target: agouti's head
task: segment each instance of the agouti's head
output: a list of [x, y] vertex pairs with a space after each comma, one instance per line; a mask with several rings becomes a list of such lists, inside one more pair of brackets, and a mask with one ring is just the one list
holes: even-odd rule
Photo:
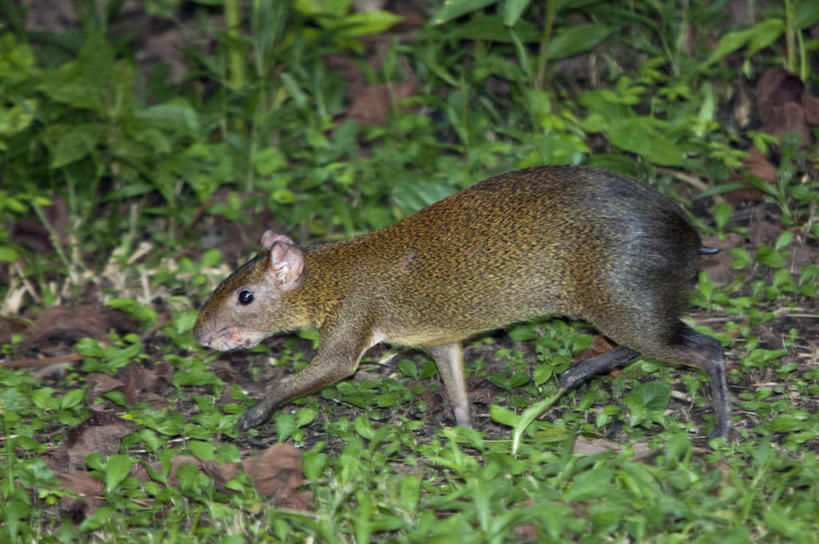
[[304, 263], [304, 254], [288, 236], [266, 230], [261, 239], [263, 252], [239, 268], [218, 286], [202, 308], [194, 327], [194, 334], [202, 345], [221, 351], [253, 347], [267, 337], [277, 332], [303, 325], [283, 316], [288, 313], [291, 305], [288, 300], [300, 288]]

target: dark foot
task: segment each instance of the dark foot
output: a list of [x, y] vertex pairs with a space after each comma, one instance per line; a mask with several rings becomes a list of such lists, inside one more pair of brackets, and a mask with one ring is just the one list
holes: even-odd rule
[[245, 431], [262, 423], [267, 419], [271, 410], [265, 406], [265, 402], [260, 402], [260, 403], [249, 409], [240, 417], [236, 424], [236, 429], [240, 431]]
[[718, 438], [723, 438], [727, 439], [730, 433], [731, 425], [729, 421], [720, 420], [711, 432], [707, 435], [707, 439]]

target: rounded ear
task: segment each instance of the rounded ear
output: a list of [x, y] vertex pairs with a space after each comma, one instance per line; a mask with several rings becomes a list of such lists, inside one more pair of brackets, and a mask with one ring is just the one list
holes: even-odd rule
[[[297, 286], [303, 270], [304, 262], [304, 256], [301, 249], [292, 244], [292, 240], [289, 242], [277, 239], [271, 244], [270, 251], [270, 255], [269, 270], [277, 287], [285, 292], [293, 289]], [[277, 238], [280, 236], [289, 240], [287, 236], [278, 235]]]
[[291, 245], [295, 245], [294, 241], [288, 236], [283, 234], [277, 233], [271, 230], [267, 230], [262, 234], [260, 243], [263, 249], [267, 251], [271, 250], [272, 246], [277, 242], [283, 242]]

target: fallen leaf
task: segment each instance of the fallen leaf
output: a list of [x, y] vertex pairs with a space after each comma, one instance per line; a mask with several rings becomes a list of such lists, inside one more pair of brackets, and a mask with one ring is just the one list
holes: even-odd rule
[[82, 469], [70, 473], [57, 475], [62, 482], [64, 487], [79, 497], [63, 496], [60, 501], [60, 510], [64, 513], [64, 517], [71, 519], [73, 523], [78, 524], [91, 515], [104, 503], [102, 495], [103, 483]]
[[304, 496], [297, 491], [303, 484], [303, 476], [302, 465], [303, 457], [300, 451], [292, 445], [279, 443], [268, 448], [258, 456], [246, 459], [242, 461], [243, 468], [253, 481], [255, 486], [259, 493], [271, 500], [278, 506], [292, 509], [305, 510], [310, 509]]
[[409, 79], [402, 82], [365, 86], [352, 96], [352, 103], [347, 111], [347, 115], [362, 125], [383, 125], [387, 123], [390, 109], [399, 101], [412, 95], [418, 86], [417, 81]]
[[[748, 173], [756, 177], [769, 183], [776, 182], [777, 171], [776, 166], [769, 161], [756, 147], [752, 147], [747, 156], [743, 161], [743, 166]], [[755, 200], [760, 201], [764, 200], [764, 195], [757, 189], [752, 189], [760, 195]]]
[[[808, 118], [814, 119], [813, 104], [809, 94], [807, 100], [803, 95], [808, 94], [802, 81], [796, 74], [791, 73], [780, 67], [767, 69], [760, 78], [757, 87], [757, 108], [760, 119], [766, 132], [776, 136], [788, 132], [799, 132], [802, 136], [802, 146], [809, 146], [813, 140], [808, 124]], [[806, 115], [806, 107], [802, 104], [807, 104], [811, 112]]]
[[77, 306], [55, 306], [47, 309], [37, 317], [32, 330], [20, 345], [20, 349], [38, 348], [42, 353], [57, 350], [60, 344], [73, 345], [78, 339], [88, 337], [101, 341], [106, 340], [108, 330], [114, 329], [120, 332], [137, 332], [139, 323], [133, 318], [124, 312], [97, 304], [90, 304]]
[[615, 348], [616, 344], [604, 336], [599, 334], [594, 336], [590, 345], [587, 349], [578, 354], [573, 357], [573, 362], [578, 362], [583, 360], [592, 358], [607, 352]]
[[67, 456], [67, 463], [65, 473], [85, 467], [85, 460], [88, 455], [95, 452], [104, 455], [110, 455], [119, 452], [121, 438], [134, 432], [137, 428], [136, 423], [122, 419], [112, 412], [104, 411], [95, 411], [91, 417], [67, 433], [66, 439], [55, 452], [55, 458], [62, 453]]

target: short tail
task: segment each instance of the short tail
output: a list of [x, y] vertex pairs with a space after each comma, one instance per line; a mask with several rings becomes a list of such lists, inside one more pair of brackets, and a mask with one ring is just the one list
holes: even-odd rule
[[704, 246], [700, 246], [698, 249], [699, 253], [705, 255], [712, 255], [717, 253], [720, 251], [719, 248], [716, 248]]

